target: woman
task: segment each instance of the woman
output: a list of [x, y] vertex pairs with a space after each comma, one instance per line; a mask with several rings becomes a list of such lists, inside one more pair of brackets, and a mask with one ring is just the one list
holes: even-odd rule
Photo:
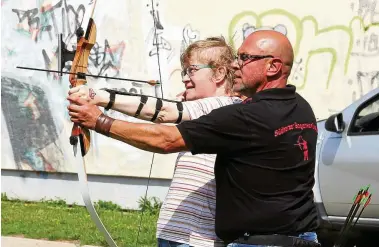
[[[214, 225], [215, 203], [215, 195], [214, 166], [216, 155], [204, 154], [193, 155], [189, 152], [183, 152], [178, 154], [175, 166], [175, 170], [170, 188], [161, 209], [157, 224], [158, 247], [178, 246], [182, 247], [197, 246], [224, 246], [223, 242], [216, 237]], [[181, 57], [182, 73], [182, 81], [185, 87], [183, 95], [183, 114], [180, 121], [190, 120], [198, 118], [209, 113], [214, 109], [227, 105], [241, 102], [240, 98], [234, 95], [232, 91], [233, 75], [230, 65], [234, 59], [233, 49], [227, 44], [223, 38], [213, 37], [204, 40], [200, 40], [193, 43], [185, 50]], [[161, 109], [157, 111], [157, 99], [149, 98], [146, 103], [140, 105], [142, 99], [140, 96], [116, 95], [112, 109], [131, 116], [138, 116], [138, 118], [159, 123], [176, 123], [179, 117], [179, 113], [176, 103], [163, 101]], [[106, 107], [110, 100], [110, 95], [107, 91], [93, 89], [84, 86], [70, 89], [69, 94], [75, 94], [87, 98], [90, 102], [99, 106]]]

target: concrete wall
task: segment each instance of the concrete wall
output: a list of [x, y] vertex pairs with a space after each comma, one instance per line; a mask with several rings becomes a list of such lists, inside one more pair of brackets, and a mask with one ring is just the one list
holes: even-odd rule
[[[2, 193], [6, 193], [9, 198], [20, 198], [24, 200], [34, 201], [38, 201], [42, 199], [63, 199], [69, 204], [75, 203], [79, 205], [84, 205], [78, 183], [78, 179], [76, 174], [68, 173], [54, 173], [8, 170], [1, 170], [1, 183]], [[138, 178], [119, 176], [112, 176], [90, 175], [88, 178], [88, 185], [91, 199], [94, 203], [100, 200], [105, 201], [110, 201], [119, 205], [126, 209], [138, 209], [138, 200], [145, 195], [148, 179], [144, 178]], [[154, 196], [163, 200], [167, 193], [168, 188], [170, 184], [170, 180], [166, 180], [151, 178], [149, 184], [147, 196], [150, 197]]]
[[[290, 81], [311, 104], [318, 118], [325, 118], [379, 85], [379, 11], [375, 0], [262, 1], [254, 0], [216, 1], [155, 0], [152, 7], [150, 0], [105, 1], [98, 0], [93, 17], [97, 26], [97, 42], [91, 53], [88, 70], [89, 74], [147, 80], [159, 79], [163, 81], [163, 90], [142, 84], [112, 80], [88, 78], [88, 84], [97, 87], [109, 87], [152, 95], [163, 93], [165, 98], [172, 98], [183, 89], [180, 79], [180, 67], [179, 58], [181, 51], [193, 41], [211, 36], [223, 35], [237, 50], [246, 35], [258, 29], [269, 28], [285, 33], [291, 41], [295, 50], [295, 63]], [[24, 66], [48, 69], [57, 69], [57, 34], [62, 33], [69, 50], [75, 43], [75, 31], [81, 22], [85, 29], [95, 1], [72, 0], [50, 1], [8, 0], [2, 2], [1, 75], [2, 103], [1, 120], [2, 142], [2, 192], [12, 192], [16, 197], [37, 199], [46, 196], [52, 198], [55, 192], [69, 200], [81, 201], [64, 190], [63, 184], [71, 187], [69, 191], [75, 190], [74, 175], [65, 173], [75, 173], [80, 162], [73, 157], [72, 148], [68, 142], [71, 126], [66, 109], [67, 105], [68, 76], [59, 78], [56, 73], [20, 70], [15, 66]], [[139, 150], [120, 142], [92, 133], [91, 148], [86, 158], [88, 173], [93, 175], [91, 190], [99, 198], [109, 198], [118, 202], [123, 191], [140, 190], [146, 186], [132, 181], [146, 181], [152, 161], [153, 167], [151, 176], [157, 183], [157, 195], [163, 199], [169, 180], [172, 176], [176, 155], [158, 155]], [[135, 205], [135, 195], [122, 202], [125, 207]], [[138, 120], [110, 111], [111, 116], [132, 121]], [[37, 171], [49, 172], [48, 178], [39, 178]], [[157, 17], [155, 27], [151, 12], [153, 7]], [[53, 190], [48, 192], [39, 188], [47, 186]], [[70, 71], [69, 63], [64, 70]], [[155, 30], [157, 39], [154, 43]], [[98, 186], [105, 186], [97, 191]]]

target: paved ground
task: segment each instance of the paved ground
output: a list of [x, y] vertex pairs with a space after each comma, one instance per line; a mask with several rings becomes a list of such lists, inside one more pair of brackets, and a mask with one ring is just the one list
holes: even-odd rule
[[[81, 245], [79, 245], [74, 243], [60, 242], [52, 241], [40, 240], [30, 239], [18, 237], [8, 237], [2, 236], [1, 239], [1, 246], [4, 247], [77, 247]], [[83, 246], [80, 247], [97, 247], [99, 246], [94, 246], [87, 245]]]

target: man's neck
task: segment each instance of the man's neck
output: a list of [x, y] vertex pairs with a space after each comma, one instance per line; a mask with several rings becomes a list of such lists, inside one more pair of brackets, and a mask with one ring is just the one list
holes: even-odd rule
[[276, 81], [271, 81], [261, 86], [257, 89], [257, 92], [268, 89], [277, 88], [282, 88], [286, 87], [287, 83], [287, 81], [285, 80], [274, 80]]
[[251, 88], [243, 90], [244, 91], [240, 93], [243, 95], [249, 98], [253, 97], [253, 95], [259, 92], [267, 89], [278, 88], [282, 88], [286, 87], [287, 83], [287, 81], [285, 80], [274, 80], [276, 81], [271, 81], [263, 85], [261, 85], [257, 88]]

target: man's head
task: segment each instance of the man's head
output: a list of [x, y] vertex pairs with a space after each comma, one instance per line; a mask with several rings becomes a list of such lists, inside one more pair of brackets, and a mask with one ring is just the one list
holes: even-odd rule
[[183, 96], [187, 101], [210, 97], [230, 94], [233, 81], [233, 71], [229, 68], [234, 58], [234, 53], [232, 48], [226, 43], [224, 38], [220, 37], [211, 37], [204, 40], [197, 41], [188, 46], [188, 47], [181, 56], [182, 74], [182, 80], [185, 85], [186, 90]]
[[254, 32], [251, 34], [244, 40], [237, 53], [237, 59], [234, 60], [232, 66], [235, 71], [235, 75], [233, 87], [234, 91], [239, 92], [247, 96], [250, 96], [259, 91], [269, 88], [285, 87], [292, 68], [294, 56], [292, 45], [285, 35], [273, 30], [264, 30]]

